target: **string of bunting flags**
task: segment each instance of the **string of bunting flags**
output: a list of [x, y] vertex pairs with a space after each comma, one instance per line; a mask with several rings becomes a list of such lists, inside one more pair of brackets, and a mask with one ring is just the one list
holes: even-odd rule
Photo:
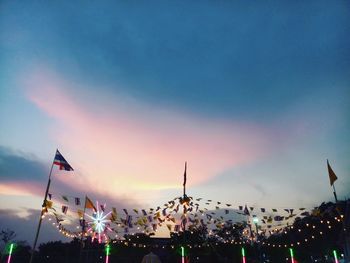
[[[53, 165], [57, 165], [60, 170], [71, 171], [74, 170], [57, 149], [50, 172], [41, 215], [34, 243], [33, 252], [35, 249], [42, 220], [47, 218], [60, 233], [69, 238], [81, 238], [90, 236], [94, 242], [95, 238], [100, 243], [112, 242], [127, 246], [140, 247], [159, 246], [137, 242], [133, 242], [130, 236], [137, 236], [138, 234], [153, 235], [161, 228], [166, 229], [174, 236], [180, 237], [183, 231], [193, 234], [202, 231], [209, 237], [201, 243], [190, 242], [183, 245], [190, 248], [195, 247], [207, 247], [224, 244], [231, 245], [244, 245], [257, 243], [261, 246], [276, 248], [298, 246], [326, 236], [335, 228], [342, 231], [347, 231], [343, 226], [343, 214], [339, 211], [332, 211], [319, 207], [260, 207], [244, 205], [240, 205], [203, 198], [194, 198], [186, 195], [186, 171], [187, 163], [185, 163], [184, 182], [184, 196], [176, 197], [155, 208], [121, 208], [117, 206], [108, 207], [105, 203], [93, 202], [87, 195], [83, 198], [76, 196], [55, 194], [49, 190]], [[338, 205], [334, 184], [337, 179], [327, 162], [330, 178], [330, 183], [333, 187], [335, 199]], [[176, 248], [171, 244], [161, 246], [163, 248]], [[283, 242], [279, 241], [278, 236], [283, 236]], [[255, 230], [252, 229], [255, 223]], [[235, 230], [234, 234], [230, 231]], [[315, 221], [306, 221], [311, 219]], [[30, 261], [32, 262], [33, 254]]]
[[[285, 226], [290, 225], [287, 221], [293, 218], [298, 218], [315, 213], [315, 208], [311, 211], [306, 211], [306, 208], [292, 208], [280, 210], [286, 215], [272, 215], [267, 213], [278, 213], [277, 209], [273, 208], [270, 210], [264, 208], [260, 208], [244, 206], [238, 206], [238, 209], [233, 209], [231, 204], [225, 204], [222, 208], [222, 202], [197, 198], [194, 202], [191, 196], [189, 202], [184, 205], [185, 209], [182, 215], [179, 210], [183, 205], [179, 196], [169, 201], [162, 206], [147, 209], [118, 209], [112, 206], [112, 211], [109, 212], [106, 221], [106, 225], [101, 230], [96, 232], [91, 222], [89, 230], [84, 233], [84, 231], [89, 225], [88, 220], [83, 220], [84, 216], [82, 205], [81, 198], [77, 197], [70, 197], [66, 195], [60, 195], [58, 203], [63, 200], [66, 203], [61, 206], [61, 212], [59, 212], [59, 207], [53, 204], [54, 197], [51, 193], [49, 199], [46, 204], [46, 210], [53, 214], [56, 221], [56, 227], [64, 234], [69, 237], [77, 237], [83, 235], [92, 235], [94, 239], [98, 234], [102, 235], [103, 239], [109, 240], [113, 238], [121, 238], [126, 234], [144, 233], [149, 234], [154, 234], [161, 227], [165, 225], [169, 232], [181, 232], [182, 224], [186, 223], [188, 230], [196, 229], [201, 226], [205, 226], [209, 229], [219, 229], [226, 224], [235, 221], [246, 222], [247, 226], [251, 223], [247, 217], [254, 216], [252, 211], [260, 210], [260, 213], [266, 213], [261, 218], [261, 223], [266, 225], [267, 229], [274, 227], [279, 227], [268, 231], [264, 230], [264, 234], [272, 235], [283, 231]], [[86, 196], [85, 204], [86, 208], [92, 210], [91, 218], [94, 219], [98, 211], [105, 212], [106, 208], [106, 204], [101, 205], [95, 204]], [[64, 222], [70, 225], [75, 218], [74, 213], [79, 217], [79, 225], [75, 227], [83, 230], [81, 231], [71, 231], [66, 228]], [[245, 242], [252, 235], [248, 230], [245, 239], [238, 242]], [[238, 215], [235, 220], [226, 218], [230, 215]], [[273, 226], [271, 222], [277, 222], [278, 226]], [[215, 204], [214, 208], [207, 207], [211, 204]], [[260, 232], [262, 233], [263, 226], [260, 226]], [[281, 224], [282, 221], [286, 221], [285, 225]], [[70, 201], [73, 204], [69, 207]]]
[[[276, 242], [266, 239], [256, 242], [261, 242], [261, 246], [271, 247], [273, 248], [290, 247], [298, 246], [309, 243], [318, 238], [326, 238], [330, 231], [334, 228], [338, 227], [342, 227], [342, 216], [337, 217], [332, 218], [334, 219], [324, 220], [318, 219], [318, 223], [324, 228], [318, 229], [315, 221], [314, 224], [306, 223], [304, 222], [296, 226], [292, 225], [287, 227], [283, 229], [276, 230], [272, 235], [285, 235], [290, 234], [290, 231], [294, 231], [294, 233], [299, 234], [304, 237], [302, 239], [294, 238], [293, 241], [281, 243]], [[215, 242], [209, 243], [207, 242], [195, 244], [187, 244], [188, 248], [195, 247], [203, 247], [213, 245], [217, 246], [223, 243], [228, 244], [237, 245], [250, 244], [251, 240], [247, 238], [242, 237], [237, 240], [225, 240], [221, 238], [217, 235], [212, 232], [208, 235], [212, 235], [217, 238]], [[49, 217], [48, 221], [52, 221], [52, 225], [58, 229], [60, 233], [67, 237], [72, 238], [78, 238], [83, 235], [83, 231], [72, 231], [68, 230], [62, 225], [60, 220], [56, 218], [56, 221]], [[158, 247], [158, 245], [144, 244], [140, 243], [130, 242], [131, 240], [127, 238], [125, 239], [118, 239], [114, 238], [112, 242], [127, 246], [142, 247]], [[174, 245], [165, 245], [161, 248], [174, 248]], [[309, 231], [309, 236], [305, 238], [305, 231]], [[133, 233], [130, 235], [137, 235], [137, 233]], [[77, 228], [81, 228], [78, 225]], [[260, 235], [263, 233], [259, 233]], [[88, 234], [84, 235], [87, 236]]]

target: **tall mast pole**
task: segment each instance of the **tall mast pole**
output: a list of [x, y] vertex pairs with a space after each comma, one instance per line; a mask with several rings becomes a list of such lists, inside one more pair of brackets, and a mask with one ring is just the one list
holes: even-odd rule
[[[46, 209], [47, 197], [48, 195], [51, 182], [51, 177], [54, 163], [55, 157], [52, 163], [51, 168], [52, 169], [50, 169], [48, 181], [45, 193], [44, 199], [40, 216], [36, 234], [34, 242], [30, 259], [29, 263], [32, 263], [34, 256], [37, 243], [41, 227], [43, 217], [45, 209]], [[56, 151], [57, 153], [57, 150]]]
[[85, 196], [84, 208], [83, 212], [82, 225], [82, 232], [80, 242], [81, 244], [80, 245], [79, 262], [81, 262], [83, 247], [84, 247], [83, 240], [83, 239], [85, 235], [85, 220], [86, 204], [87, 196]]
[[187, 162], [185, 162], [184, 180], [183, 185], [183, 222], [183, 239], [182, 256], [182, 263], [185, 263], [185, 248], [186, 236], [185, 238], [186, 232], [185, 234], [186, 228], [187, 219], [186, 210], [186, 203], [188, 200], [186, 193], [187, 172]]
[[333, 193], [335, 198], [335, 202], [337, 205], [338, 201], [338, 200], [335, 187], [334, 182], [333, 185]]

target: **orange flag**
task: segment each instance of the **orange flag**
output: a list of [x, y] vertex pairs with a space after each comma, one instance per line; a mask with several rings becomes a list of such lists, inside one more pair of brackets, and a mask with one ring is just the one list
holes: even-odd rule
[[337, 179], [338, 179], [336, 175], [329, 164], [328, 160], [327, 159], [328, 174], [329, 172], [330, 185], [332, 186]]
[[86, 196], [85, 207], [85, 208], [92, 209], [95, 211], [97, 211], [97, 210], [92, 201]]

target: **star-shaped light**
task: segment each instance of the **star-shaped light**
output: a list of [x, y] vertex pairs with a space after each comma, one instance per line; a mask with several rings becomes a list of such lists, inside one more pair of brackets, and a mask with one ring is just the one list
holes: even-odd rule
[[[95, 236], [98, 236], [98, 240], [100, 244], [101, 243], [103, 236], [106, 240], [107, 238], [106, 233], [105, 235], [106, 230], [111, 230], [108, 225], [107, 223], [111, 221], [110, 220], [106, 218], [112, 213], [110, 212], [108, 212], [108, 213], [104, 215], [104, 211], [101, 211], [98, 209], [92, 216], [88, 214], [85, 214], [93, 221], [87, 223], [90, 227], [88, 230], [88, 232], [94, 232], [93, 239], [97, 237]], [[98, 204], [97, 202], [97, 208], [99, 208]]]

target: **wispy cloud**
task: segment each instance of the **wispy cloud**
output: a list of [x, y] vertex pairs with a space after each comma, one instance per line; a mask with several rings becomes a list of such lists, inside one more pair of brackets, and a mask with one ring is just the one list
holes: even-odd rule
[[1, 162], [0, 170], [0, 174], [2, 181], [9, 181], [13, 180], [24, 179], [24, 178], [28, 181], [35, 181], [43, 179], [45, 173], [47, 169], [44, 164], [43, 164], [34, 156], [27, 153], [20, 152], [11, 150], [0, 145], [0, 164]]
[[[1, 180], [0, 185], [0, 193], [1, 201], [0, 208], [13, 208], [17, 209], [21, 206], [29, 208], [40, 209], [44, 195], [48, 179], [49, 163], [45, 168], [45, 164], [32, 155], [13, 151], [4, 147], [0, 147], [0, 164], [1, 162], [0, 176]], [[93, 200], [101, 200], [105, 202], [110, 206], [121, 208], [139, 207], [141, 203], [131, 197], [118, 195], [118, 198], [114, 195], [107, 193], [100, 193], [91, 191], [87, 188], [80, 188], [75, 184], [69, 182], [75, 177], [74, 173], [62, 172], [54, 168], [51, 180], [50, 189], [49, 193], [53, 195], [55, 205], [61, 206], [62, 202], [62, 196], [70, 196], [72, 205], [75, 197], [81, 198], [82, 203], [86, 194]]]
[[[96, 114], [102, 110], [90, 106], [92, 97], [84, 101], [74, 98], [70, 92], [75, 85], [47, 71], [37, 71], [31, 77], [27, 85], [27, 92], [31, 101], [56, 121], [51, 135], [68, 155], [73, 165], [82, 176], [76, 177], [69, 182], [82, 189], [92, 189], [100, 193], [123, 193], [127, 191], [135, 194], [146, 191], [180, 187], [184, 161], [188, 161], [191, 174], [190, 184], [198, 184], [216, 176], [221, 172], [236, 165], [248, 162], [268, 153], [271, 148], [271, 142], [268, 128], [254, 123], [207, 119], [182, 112], [168, 111], [158, 107], [146, 105], [120, 96], [114, 96], [114, 104], [109, 104], [110, 100], [106, 100], [105, 104], [99, 104], [98, 107], [103, 107], [103, 114]], [[132, 101], [129, 105], [124, 101]]]
[[[0, 209], [0, 222], [1, 230], [9, 229], [15, 231], [16, 235], [15, 239], [22, 241], [22, 240], [27, 241], [29, 245], [33, 245], [32, 244], [34, 237], [35, 232], [33, 231], [37, 226], [39, 218], [40, 212], [36, 210], [32, 209]], [[56, 228], [44, 221], [42, 228], [41, 234], [39, 237], [39, 244], [42, 242], [46, 242], [52, 240], [59, 240], [59, 239], [67, 241], [70, 240], [59, 234]]]

